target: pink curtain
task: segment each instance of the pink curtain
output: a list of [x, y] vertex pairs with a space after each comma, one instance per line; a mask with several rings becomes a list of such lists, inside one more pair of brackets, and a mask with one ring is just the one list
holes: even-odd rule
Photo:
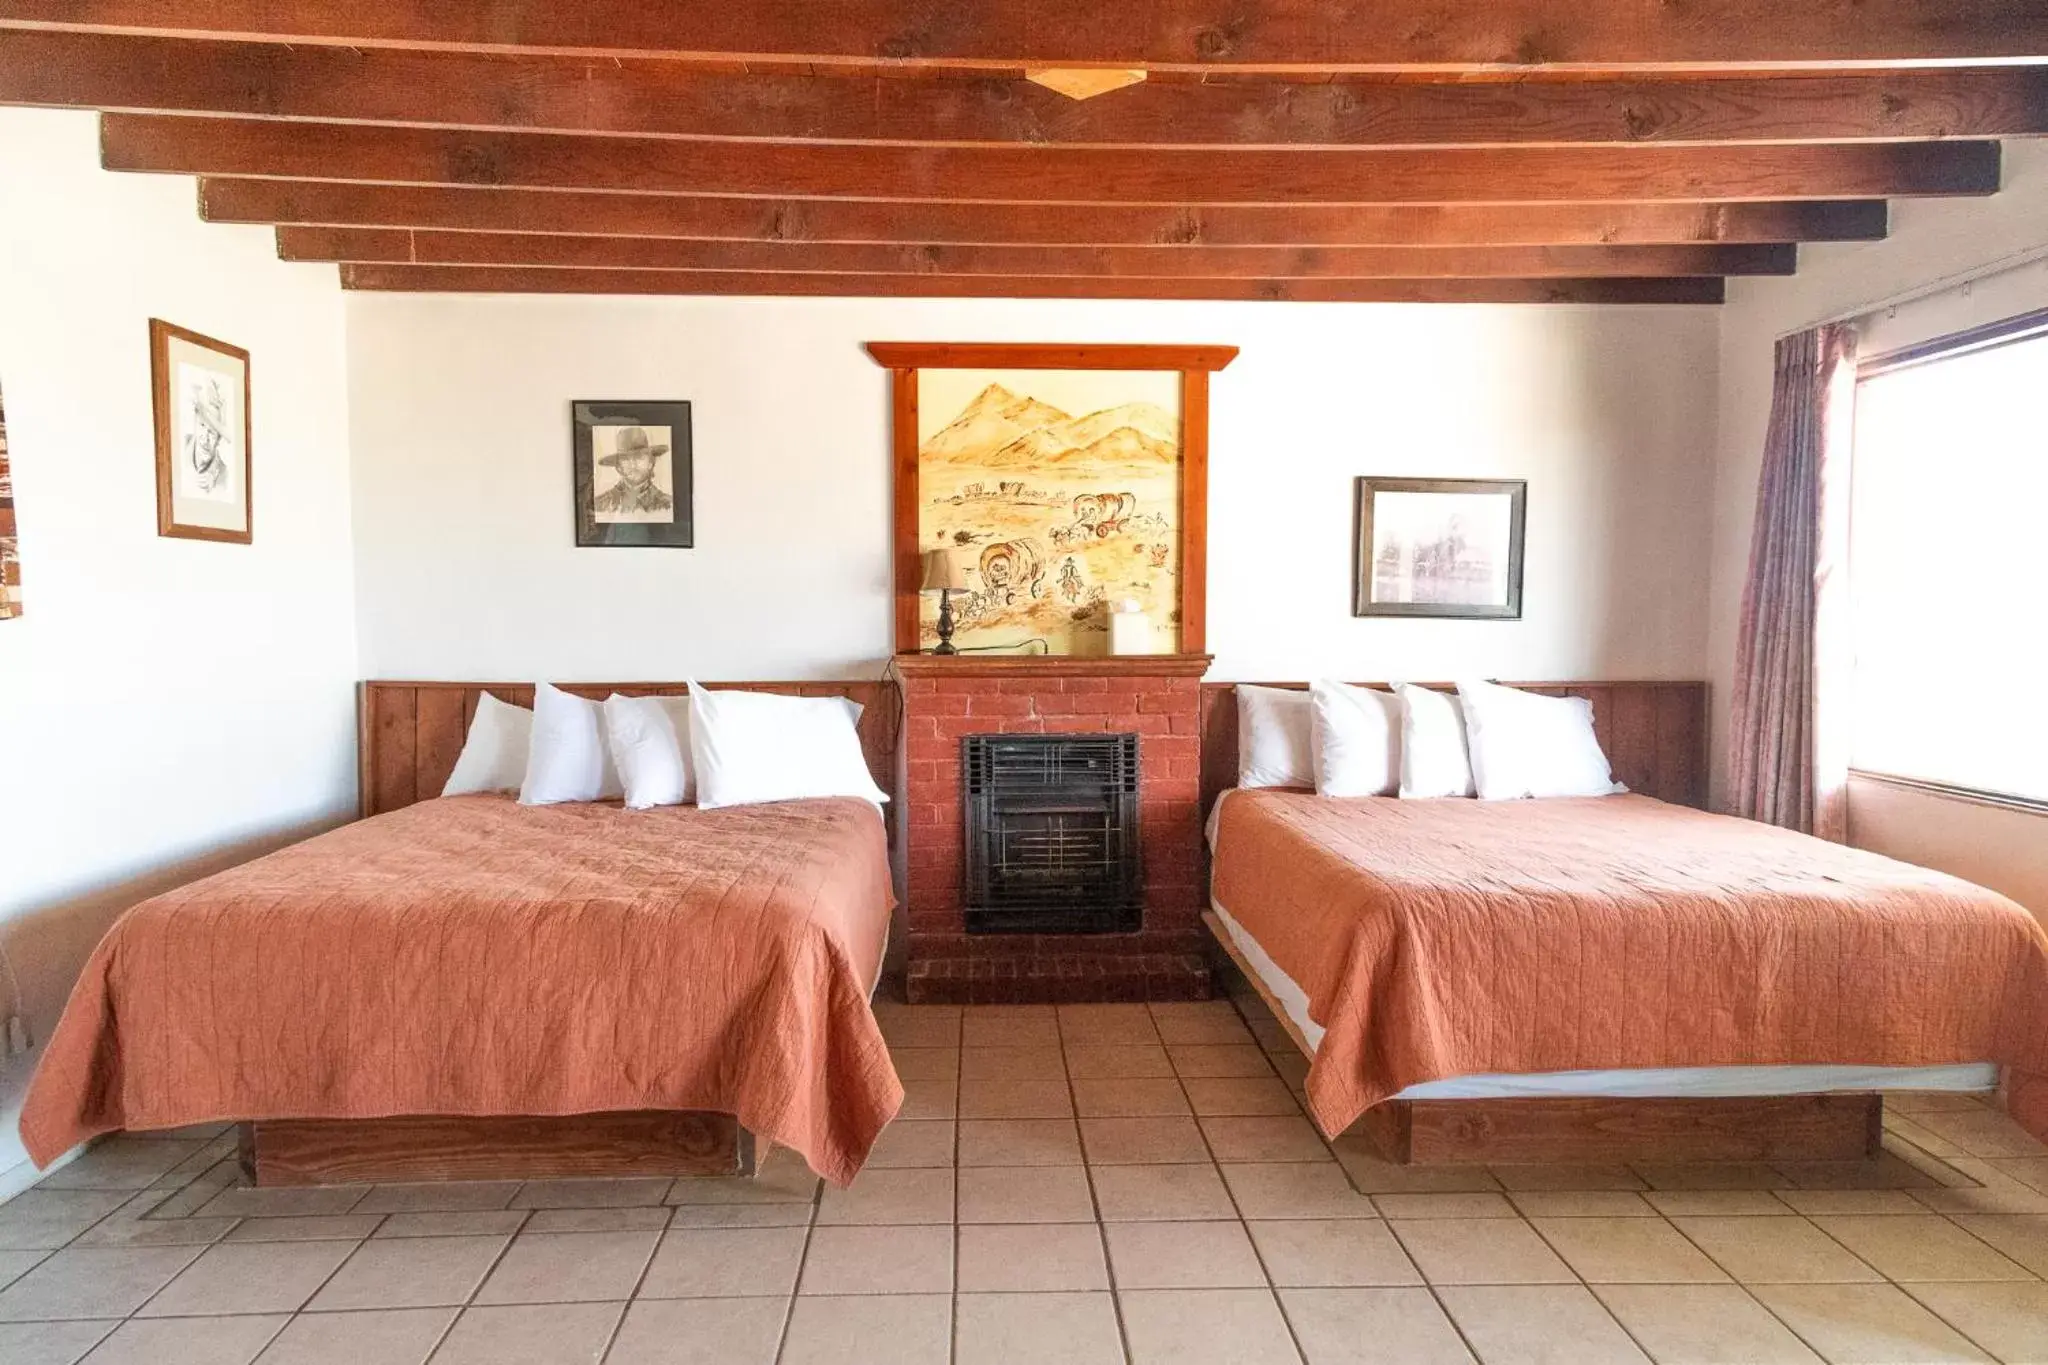
[[1844, 325], [1828, 325], [1781, 340], [1777, 345], [1775, 388], [1759, 484], [1749, 568], [1744, 592], [1732, 699], [1730, 767], [1733, 809], [1740, 815], [1838, 840], [1846, 838], [1845, 668], [1846, 580], [1849, 445], [1852, 432], [1855, 369], [1853, 333]]

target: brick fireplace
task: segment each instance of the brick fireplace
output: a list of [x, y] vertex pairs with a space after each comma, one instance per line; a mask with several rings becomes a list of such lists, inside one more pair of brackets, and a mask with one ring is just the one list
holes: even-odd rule
[[[1208, 655], [1171, 655], [1104, 658], [903, 654], [894, 663], [903, 701], [909, 989], [911, 1001], [952, 1003], [1200, 999], [1211, 991], [1200, 916], [1206, 905], [1201, 853], [1199, 693]], [[1139, 781], [1137, 833], [1144, 893], [1136, 931], [1092, 933], [969, 932], [964, 747], [966, 737], [1020, 734], [1136, 735]]]

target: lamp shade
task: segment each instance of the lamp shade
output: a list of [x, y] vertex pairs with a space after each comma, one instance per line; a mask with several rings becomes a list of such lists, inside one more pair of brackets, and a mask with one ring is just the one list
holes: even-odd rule
[[941, 548], [928, 551], [923, 555], [922, 591], [967, 591], [966, 571], [961, 558], [955, 550]]

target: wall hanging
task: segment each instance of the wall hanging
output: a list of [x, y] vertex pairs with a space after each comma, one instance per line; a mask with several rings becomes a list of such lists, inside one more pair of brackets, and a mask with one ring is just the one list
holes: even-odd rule
[[1107, 655], [1110, 604], [1135, 599], [1152, 622], [1158, 653], [1199, 653], [1204, 649], [1208, 379], [1236, 355], [1235, 347], [1214, 346], [942, 344], [876, 342], [866, 349], [893, 373], [896, 650], [911, 653], [938, 645], [938, 599], [920, 595], [926, 553], [952, 549], [964, 568], [967, 591], [950, 595], [953, 645], [963, 651], [1016, 649], [1060, 655]]
[[1428, 479], [1362, 477], [1357, 480], [1354, 615], [1490, 619], [1520, 619], [1521, 613], [1526, 481], [1515, 480]]
[[158, 529], [160, 536], [249, 544], [253, 538], [249, 352], [156, 318], [149, 322], [155, 429]]
[[577, 546], [691, 548], [693, 542], [691, 407], [688, 401], [579, 401], [572, 404], [574, 505]]

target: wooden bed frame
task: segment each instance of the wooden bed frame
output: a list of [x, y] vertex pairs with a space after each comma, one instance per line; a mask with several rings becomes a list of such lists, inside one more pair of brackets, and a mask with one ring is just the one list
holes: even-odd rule
[[[757, 1140], [729, 1114], [686, 1111], [641, 1111], [562, 1116], [409, 1116], [370, 1120], [256, 1120], [239, 1125], [242, 1167], [258, 1186], [374, 1182], [640, 1176], [752, 1176], [757, 1166]], [[367, 681], [360, 687], [360, 813], [366, 818], [437, 796], [458, 758], [479, 698], [485, 691], [512, 705], [532, 706], [533, 686], [524, 684]], [[702, 685], [806, 696], [841, 696], [863, 705], [858, 728], [870, 771], [883, 791], [896, 791], [897, 692], [892, 684], [878, 680], [839, 682], [723, 682]], [[685, 683], [563, 684], [569, 692], [598, 700], [611, 694], [675, 696], [687, 694]]]
[[[1882, 1133], [1882, 1096], [1874, 1092], [1815, 1095], [1688, 1098], [1541, 1097], [1455, 1100], [1388, 1100], [1368, 1111], [1358, 1125], [1388, 1161], [1417, 1165], [1814, 1160], [1861, 1160], [1878, 1154]], [[1707, 684], [1694, 682], [1511, 684], [1547, 695], [1588, 697], [1594, 704], [1595, 729], [1618, 779], [1633, 791], [1678, 804], [1705, 808]], [[1223, 790], [1235, 785], [1239, 736], [1233, 684], [1204, 683], [1199, 722], [1202, 742], [1202, 808], [1205, 814]], [[1203, 919], [1222, 950], [1306, 1057], [1314, 1050], [1212, 912]], [[1301, 689], [1303, 682], [1256, 684]]]

